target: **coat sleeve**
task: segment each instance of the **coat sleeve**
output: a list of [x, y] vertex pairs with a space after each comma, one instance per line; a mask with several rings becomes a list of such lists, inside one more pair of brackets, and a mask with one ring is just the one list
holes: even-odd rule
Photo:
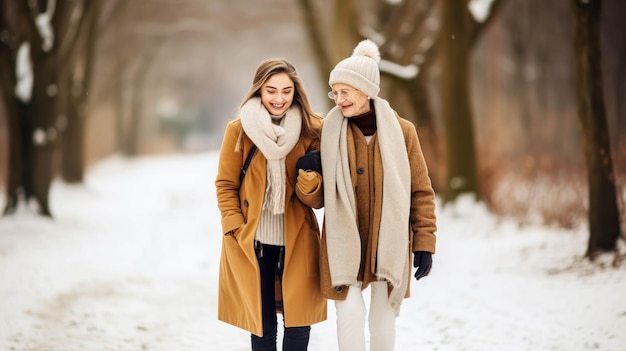
[[235, 151], [241, 128], [240, 124], [237, 124], [233, 121], [227, 125], [220, 152], [217, 174], [215, 182], [217, 202], [218, 207], [221, 213], [222, 230], [224, 234], [236, 230], [244, 224], [244, 219], [241, 208], [239, 197], [239, 189], [240, 185], [239, 176], [243, 162], [242, 151]]
[[435, 253], [436, 238], [435, 233], [437, 229], [436, 224], [434, 193], [428, 173], [428, 169], [424, 158], [415, 127], [410, 121], [402, 120], [404, 134], [411, 171], [411, 202], [410, 225], [413, 233], [412, 246], [412, 251], [424, 251]]

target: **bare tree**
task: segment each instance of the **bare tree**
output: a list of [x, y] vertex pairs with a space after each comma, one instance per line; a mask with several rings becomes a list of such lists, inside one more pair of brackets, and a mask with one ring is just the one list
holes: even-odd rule
[[600, 18], [601, 0], [582, 1], [578, 0], [571, 0], [574, 17], [578, 112], [578, 118], [580, 123], [586, 161], [589, 192], [589, 224], [590, 236], [586, 256], [592, 260], [601, 252], [617, 251], [617, 241], [620, 235], [620, 227], [615, 180], [603, 94], [600, 41]]
[[[101, 1], [63, 0], [16, 1], [7, 0], [2, 3], [0, 26], [4, 35], [2, 39], [2, 70], [6, 72], [2, 77], [2, 87], [10, 127], [9, 140], [9, 176], [5, 214], [14, 212], [22, 196], [27, 201], [34, 198], [42, 215], [51, 216], [47, 195], [55, 172], [54, 159], [61, 139], [61, 174], [67, 181], [74, 182], [82, 181], [84, 169], [84, 129], [85, 107], [93, 70], [98, 20]], [[27, 67], [26, 72], [21, 78], [15, 75], [17, 65]], [[24, 85], [16, 95], [14, 87], [32, 78], [32, 86]], [[23, 58], [18, 58], [18, 50], [30, 49]]]
[[83, 181], [85, 169], [85, 149], [84, 142], [87, 113], [87, 103], [92, 80], [96, 57], [95, 52], [98, 36], [100, 14], [102, 2], [101, 0], [92, 0], [84, 2], [80, 19], [75, 28], [72, 36], [62, 43], [61, 60], [63, 64], [60, 69], [59, 83], [61, 96], [60, 109], [61, 151], [61, 175], [64, 180], [71, 183], [78, 183]]
[[[325, 25], [317, 14], [318, 9], [307, 0], [301, 0], [301, 6], [305, 15], [305, 22], [308, 29], [322, 74], [322, 79], [326, 79], [335, 62], [346, 55], [346, 49], [354, 46], [358, 40], [367, 37], [379, 44], [383, 60], [381, 64], [381, 73], [390, 83], [389, 90], [395, 92], [388, 95], [394, 106], [400, 107], [404, 105], [402, 97], [406, 97], [411, 112], [405, 116], [416, 124], [424, 141], [426, 158], [434, 161], [442, 159], [438, 135], [429, 89], [433, 82], [430, 72], [435, 65], [438, 50], [441, 46], [441, 29], [436, 19], [438, 8], [436, 0], [395, 2], [371, 1], [360, 7], [362, 13], [358, 13], [353, 2], [334, 1], [332, 31], [327, 45], [323, 44], [324, 33], [321, 27]], [[468, 143], [473, 144], [473, 129], [463, 127], [471, 124], [471, 110], [459, 130], [461, 135], [446, 134], [446, 141], [453, 137], [453, 145], [447, 145], [451, 152], [460, 153], [458, 157], [452, 156], [447, 164], [448, 173], [454, 182], [447, 181], [446, 187], [465, 183], [470, 188], [458, 188], [461, 193], [470, 189], [478, 196], [478, 190], [476, 178], [476, 160], [473, 149], [466, 147]], [[492, 3], [491, 10], [484, 21], [471, 21], [467, 5], [458, 6], [458, 2], [451, 6], [463, 15], [465, 25], [460, 25], [466, 36], [467, 47], [463, 63], [466, 67], [465, 78], [454, 75], [455, 79], [470, 79], [468, 70], [471, 51], [483, 31], [495, 16], [502, 4], [502, 0], [496, 0]], [[439, 183], [437, 174], [441, 172], [437, 164], [433, 162], [433, 183], [436, 188], [446, 188]], [[459, 136], [465, 138], [469, 142], [459, 142]], [[449, 191], [452, 199], [456, 197], [455, 191]], [[465, 100], [469, 103], [469, 90]], [[445, 133], [455, 133], [451, 130]], [[462, 118], [455, 114], [455, 118]]]
[[[33, 199], [37, 202], [41, 214], [51, 216], [48, 200], [48, 193], [53, 174], [53, 156], [58, 135], [56, 111], [59, 91], [58, 82], [58, 62], [59, 38], [63, 38], [67, 31], [73, 3], [66, 0], [29, 2], [16, 0], [3, 2], [1, 30], [4, 34], [2, 41], [3, 69], [6, 73], [2, 84], [10, 127], [9, 144], [9, 178], [7, 192], [8, 201], [4, 213], [14, 212], [22, 195], [26, 200]], [[15, 74], [18, 63], [32, 70], [32, 74], [26, 74], [24, 79], [32, 78], [32, 90], [27, 87], [19, 95], [15, 95], [15, 84], [19, 84], [19, 78]], [[18, 60], [18, 50], [27, 50], [31, 52]]]

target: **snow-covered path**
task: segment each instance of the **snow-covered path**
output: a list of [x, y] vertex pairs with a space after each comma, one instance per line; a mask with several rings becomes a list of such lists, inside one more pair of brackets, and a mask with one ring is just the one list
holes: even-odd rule
[[[113, 157], [91, 170], [84, 186], [71, 186], [55, 182], [51, 194], [54, 220], [42, 219], [23, 209], [15, 216], [0, 218], [0, 350], [32, 351], [109, 350], [249, 350], [249, 334], [216, 320], [216, 289], [220, 244], [220, 218], [216, 207], [213, 183], [217, 164], [217, 152], [197, 155], [145, 158], [130, 161]], [[398, 321], [397, 350], [626, 350], [626, 269], [600, 269], [573, 263], [585, 247], [585, 232], [567, 232], [541, 228], [520, 229], [510, 223], [494, 219], [479, 206], [462, 201], [454, 207], [439, 211], [438, 251], [431, 277], [412, 283], [412, 298], [405, 301]], [[313, 327], [309, 350], [336, 350], [333, 304], [329, 302], [329, 320]]]

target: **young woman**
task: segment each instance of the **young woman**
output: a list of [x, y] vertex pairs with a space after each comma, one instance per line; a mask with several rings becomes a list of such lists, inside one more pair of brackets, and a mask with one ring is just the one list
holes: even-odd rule
[[[308, 152], [319, 149], [321, 118], [312, 111], [302, 83], [293, 65], [283, 59], [270, 59], [261, 63], [255, 72], [252, 87], [241, 103], [239, 117], [227, 124], [221, 149], [217, 177], [215, 181], [218, 205], [221, 212], [223, 235], [220, 268], [218, 302], [218, 316], [220, 320], [251, 332], [252, 350], [276, 350], [277, 334], [277, 310], [282, 313], [284, 324], [283, 351], [307, 350], [311, 325], [326, 319], [326, 300], [321, 297], [319, 282], [319, 230], [313, 210], [298, 199], [304, 185], [297, 183], [296, 162]], [[321, 193], [321, 174], [310, 170], [304, 189], [307, 193]], [[242, 175], [242, 167], [252, 153], [246, 173]], [[253, 145], [258, 149], [253, 153]]]

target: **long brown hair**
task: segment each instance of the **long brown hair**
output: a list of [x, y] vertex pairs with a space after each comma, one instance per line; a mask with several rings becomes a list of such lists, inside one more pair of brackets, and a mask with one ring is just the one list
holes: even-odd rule
[[319, 131], [312, 128], [312, 119], [321, 119], [321, 116], [314, 113], [309, 102], [304, 86], [296, 71], [295, 67], [288, 61], [282, 58], [271, 58], [262, 62], [257, 68], [253, 80], [252, 86], [239, 107], [243, 106], [247, 101], [253, 97], [261, 97], [261, 88], [269, 78], [278, 73], [286, 73], [294, 84], [294, 95], [293, 104], [297, 104], [301, 111], [302, 117], [302, 124], [301, 135], [306, 137], [319, 138]]

